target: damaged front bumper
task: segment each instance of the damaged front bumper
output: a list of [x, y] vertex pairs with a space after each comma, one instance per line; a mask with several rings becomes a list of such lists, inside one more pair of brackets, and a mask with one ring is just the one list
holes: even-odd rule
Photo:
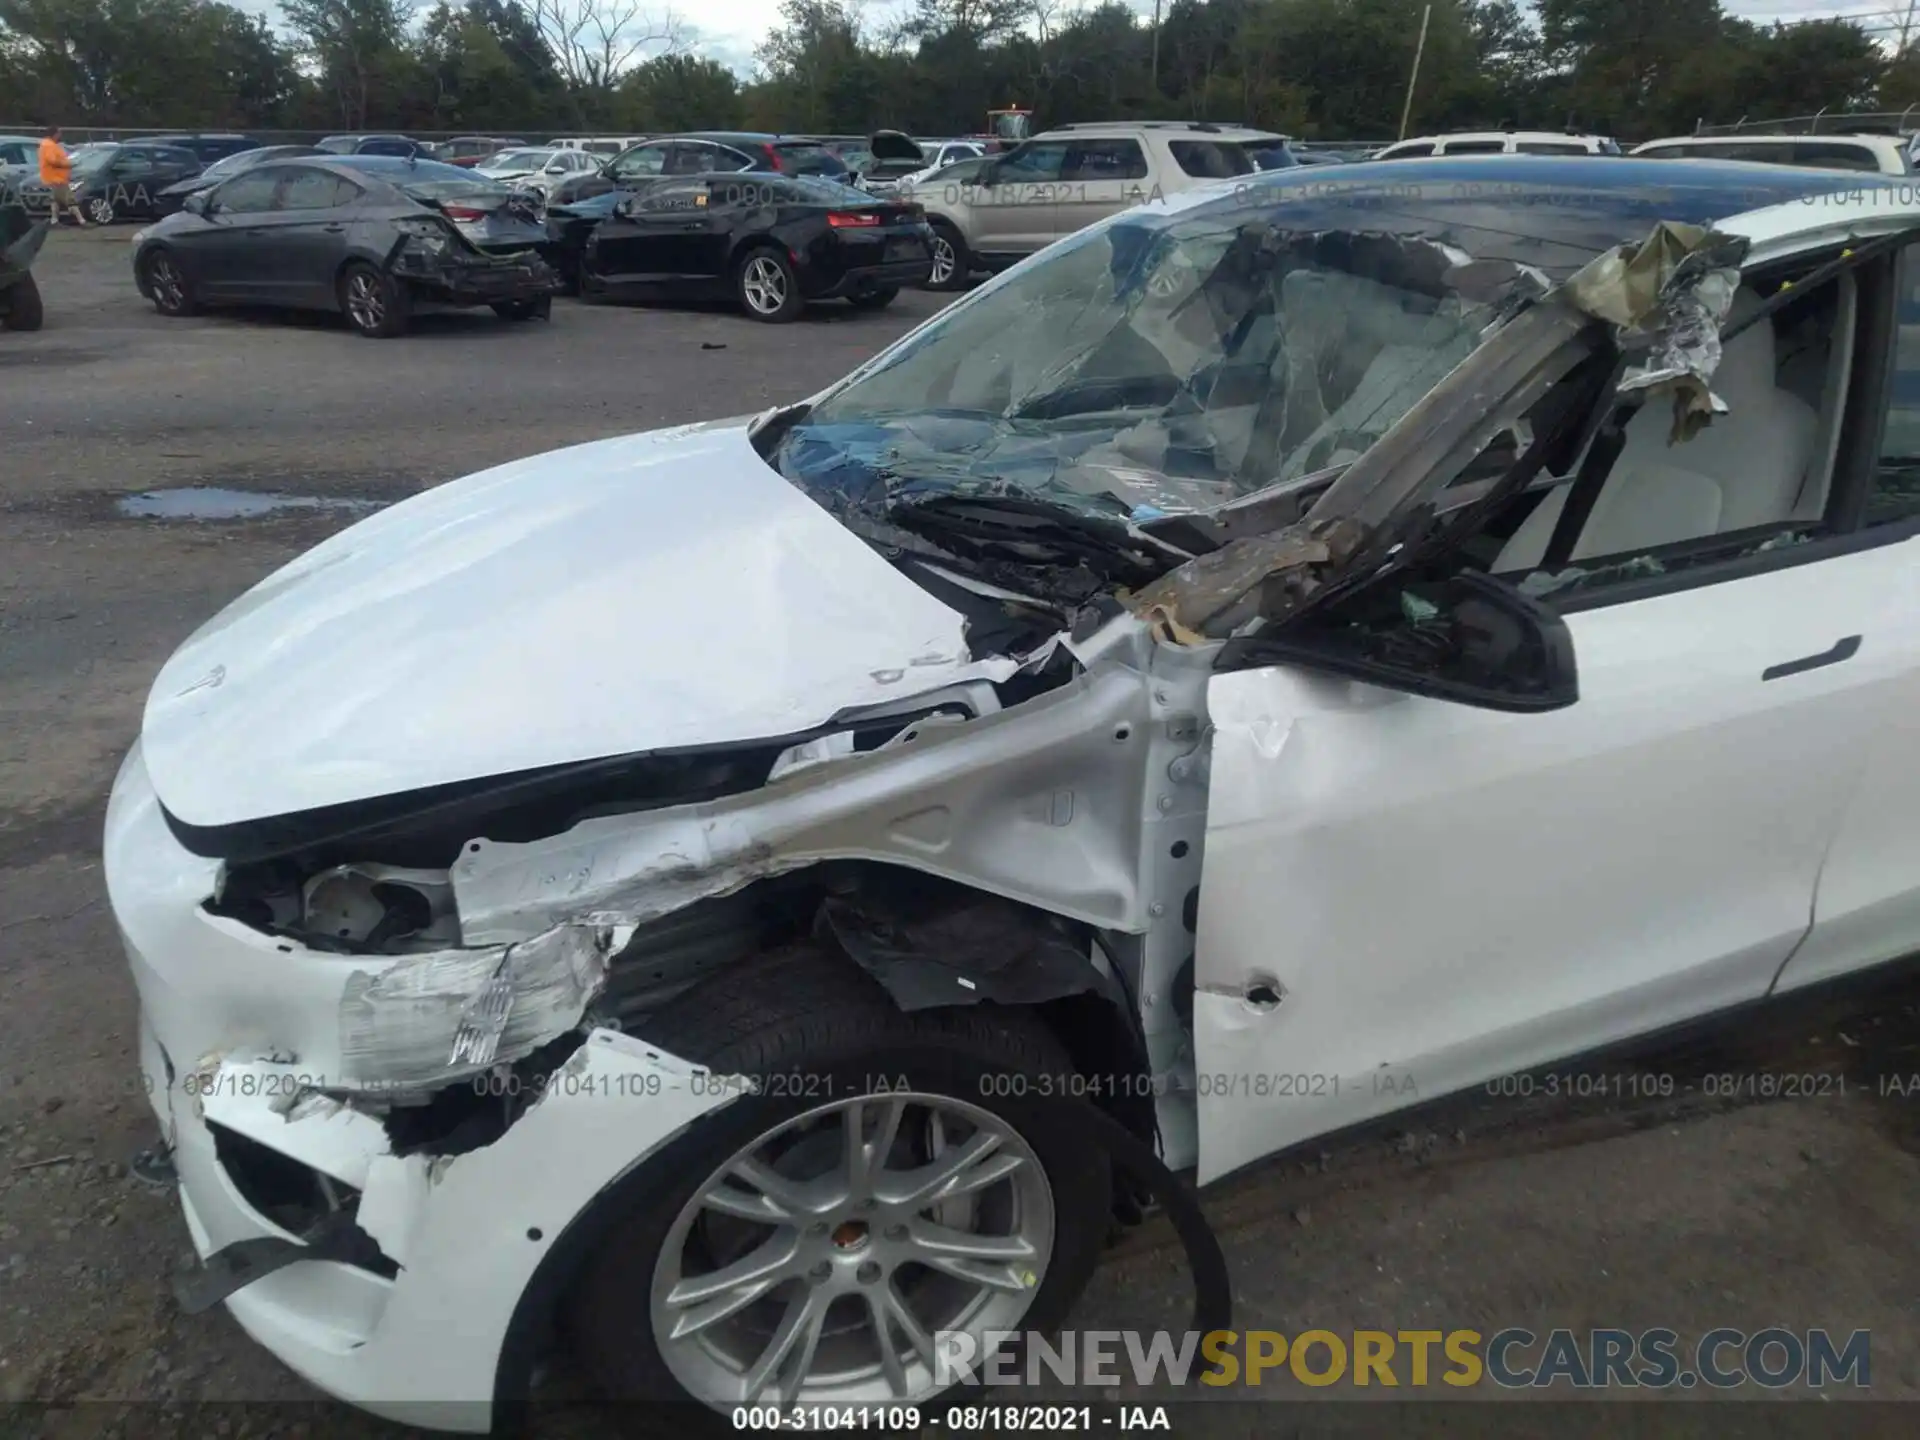
[[[324, 1392], [403, 1422], [459, 1431], [489, 1429], [496, 1399], [516, 1399], [532, 1358], [509, 1340], [526, 1330], [519, 1313], [537, 1271], [569, 1225], [617, 1178], [737, 1092], [698, 1068], [615, 1031], [593, 1030], [498, 1139], [454, 1155], [395, 1154], [388, 1129], [371, 1111], [330, 1098], [353, 1054], [350, 990], [368, 958], [317, 952], [211, 915], [200, 904], [211, 892], [217, 864], [184, 852], [168, 831], [136, 747], [123, 766], [109, 806], [104, 849], [111, 897], [141, 1000], [141, 1067], [178, 1175], [181, 1201], [196, 1252], [213, 1267], [187, 1284], [214, 1295], [243, 1280], [224, 1301], [250, 1335]], [[325, 1236], [311, 1258], [286, 1265], [284, 1245]], [[295, 1191], [307, 1181], [318, 1203], [304, 1210]]]

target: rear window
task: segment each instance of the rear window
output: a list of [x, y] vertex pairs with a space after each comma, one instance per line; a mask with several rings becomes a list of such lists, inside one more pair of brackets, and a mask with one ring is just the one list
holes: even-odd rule
[[1196, 178], [1228, 178], [1253, 173], [1257, 166], [1240, 146], [1223, 142], [1188, 140], [1174, 140], [1169, 143], [1169, 149], [1176, 163], [1186, 175]]
[[402, 176], [389, 176], [403, 192], [416, 199], [443, 202], [478, 199], [499, 200], [515, 193], [510, 187], [461, 172], [461, 178], [456, 180], [436, 178], [413, 179]]
[[782, 169], [795, 175], [844, 175], [850, 173], [846, 164], [823, 145], [816, 142], [776, 142], [773, 147], [779, 158]]
[[1813, 167], [1848, 169], [1878, 172], [1880, 168], [1878, 159], [1872, 148], [1844, 143], [1801, 141], [1794, 146], [1793, 163]]
[[376, 177], [410, 190], [420, 187], [456, 185], [472, 193], [505, 193], [507, 187], [467, 169], [432, 160], [371, 156], [344, 157], [336, 163], [352, 171]]

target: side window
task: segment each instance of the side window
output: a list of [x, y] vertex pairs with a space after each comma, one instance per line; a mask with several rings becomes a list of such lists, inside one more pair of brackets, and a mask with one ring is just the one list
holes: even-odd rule
[[637, 147], [616, 158], [608, 171], [614, 179], [636, 179], [659, 175], [664, 172], [668, 146], [657, 144]]
[[286, 180], [281, 192], [278, 208], [285, 210], [320, 210], [334, 208], [351, 202], [358, 192], [351, 183], [326, 171], [311, 167], [294, 167], [284, 172]]
[[1059, 178], [1065, 163], [1067, 147], [1064, 141], [1035, 141], [1021, 146], [1006, 157], [998, 167], [996, 179], [1001, 184], [1053, 182]]
[[[1795, 275], [1771, 274], [1739, 291], [1729, 316], [1730, 330], [1710, 387], [1728, 409], [1685, 440], [1673, 440], [1674, 406], [1664, 395], [1615, 416], [1577, 461], [1567, 456], [1529, 510], [1520, 499], [1470, 544], [1489, 541], [1482, 557], [1490, 570], [1535, 594], [1586, 603], [1626, 586], [1765, 552], [1786, 551], [1829, 535], [1830, 476], [1853, 356], [1855, 292], [1851, 275], [1811, 286], [1770, 314], [1760, 315], [1761, 295], [1778, 295], [1784, 281], [1803, 277], [1832, 255], [1811, 256]], [[1905, 452], [1920, 449], [1912, 421], [1920, 421], [1920, 389], [1910, 384], [1906, 423], [1890, 415], [1880, 485], [1878, 521], [1920, 514], [1920, 454], [1909, 467]], [[1920, 347], [1908, 359], [1920, 381]]]
[[1138, 142], [1130, 139], [1078, 141], [1069, 151], [1063, 167], [1062, 179], [1077, 182], [1144, 179], [1148, 173], [1146, 159]]
[[1447, 156], [1477, 154], [1491, 154], [1504, 153], [1506, 149], [1506, 142], [1502, 140], [1469, 140], [1448, 142], [1440, 152]]
[[1516, 153], [1550, 155], [1586, 154], [1591, 153], [1587, 146], [1574, 142], [1517, 141], [1515, 148]]
[[699, 142], [676, 142], [667, 156], [664, 173], [678, 175], [702, 174], [716, 168], [715, 161], [715, 147]]
[[1903, 250], [1899, 263], [1896, 324], [1897, 328], [1887, 408], [1874, 480], [1867, 499], [1862, 523], [1871, 526], [1920, 517], [1920, 255], [1912, 245]]
[[1250, 173], [1256, 168], [1241, 146], [1208, 141], [1173, 140], [1168, 147], [1176, 163], [1186, 175], [1196, 178], [1221, 179]]
[[271, 167], [247, 173], [223, 184], [212, 195], [219, 212], [238, 214], [264, 213], [273, 209], [282, 171]]
[[1880, 170], [1878, 159], [1869, 147], [1842, 143], [1801, 141], [1793, 146], [1793, 163], [1803, 166], [1876, 172]]

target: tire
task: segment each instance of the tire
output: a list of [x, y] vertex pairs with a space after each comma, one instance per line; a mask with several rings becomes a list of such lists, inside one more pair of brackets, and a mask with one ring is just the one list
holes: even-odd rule
[[537, 299], [494, 303], [491, 307], [500, 318], [510, 321], [526, 321], [536, 319], [549, 319], [551, 312], [551, 296], [544, 296]]
[[339, 301], [350, 326], [363, 337], [378, 339], [395, 338], [405, 333], [410, 322], [411, 294], [402, 283], [364, 263], [356, 262], [346, 267], [339, 280]]
[[112, 224], [117, 215], [112, 201], [108, 196], [101, 195], [88, 198], [84, 203], [84, 212], [89, 223], [104, 225]]
[[898, 287], [887, 287], [866, 292], [849, 297], [849, 302], [855, 309], [865, 311], [878, 311], [890, 305], [899, 294]]
[[32, 273], [26, 273], [0, 295], [0, 327], [17, 332], [33, 332], [41, 329], [44, 317], [42, 297]]
[[931, 223], [933, 235], [933, 263], [924, 287], [935, 291], [950, 292], [965, 289], [974, 264], [969, 248], [957, 229], [947, 222], [936, 220]]
[[[775, 1321], [837, 1294], [835, 1329], [821, 1363], [863, 1390], [800, 1390], [800, 1402], [932, 1404], [942, 1391], [893, 1320], [895, 1367], [888, 1375], [871, 1316], [882, 1295], [903, 1306], [925, 1333], [941, 1327], [1047, 1330], [1061, 1323], [1096, 1266], [1111, 1221], [1111, 1167], [1095, 1139], [1039, 1097], [1038, 1077], [1069, 1074], [1071, 1064], [1051, 1034], [1028, 1012], [989, 1005], [903, 1013], [865, 973], [843, 958], [802, 946], [774, 952], [699, 985], [647, 1020], [646, 1039], [717, 1074], [767, 1077], [762, 1086], [696, 1122], [648, 1161], [598, 1233], [561, 1308], [561, 1328], [597, 1385], [616, 1401], [699, 1401], [716, 1429], [740, 1392], [701, 1346], [736, 1346], [748, 1364]], [[696, 1204], [747, 1151], [775, 1169], [843, 1177], [846, 1114], [858, 1103], [865, 1137], [898, 1111], [897, 1138], [879, 1167], [892, 1183], [941, 1154], [964, 1154], [988, 1132], [1001, 1138], [979, 1164], [1012, 1166], [954, 1199], [864, 1210], [836, 1201], [807, 1226], [749, 1219]], [[707, 1341], [670, 1339], [675, 1320], [698, 1307], [671, 1295], [706, 1267], [729, 1263], [729, 1244], [744, 1254], [773, 1244], [796, 1247], [791, 1274], [703, 1331]], [[922, 1250], [901, 1231], [925, 1225], [994, 1238], [1038, 1237], [1043, 1214], [1047, 1243], [1030, 1257], [958, 1261], [990, 1268], [996, 1285], [941, 1273], [909, 1258]], [[759, 1396], [766, 1404], [793, 1397], [791, 1374]], [[876, 1092], [875, 1077], [905, 1084], [915, 1100]], [[748, 1202], [778, 1204], [777, 1196], [746, 1194]], [[887, 1401], [896, 1377], [909, 1393]], [[933, 1107], [953, 1117], [935, 1126]]]
[[797, 277], [789, 260], [778, 250], [763, 246], [746, 251], [735, 268], [735, 296], [749, 317], [767, 323], [786, 323], [795, 320], [805, 308]]
[[175, 318], [193, 315], [199, 306], [190, 282], [170, 252], [160, 249], [153, 251], [143, 262], [144, 287], [159, 314]]

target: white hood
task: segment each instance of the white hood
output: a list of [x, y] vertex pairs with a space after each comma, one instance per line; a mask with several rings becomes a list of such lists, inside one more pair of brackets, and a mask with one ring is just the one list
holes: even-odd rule
[[162, 803], [188, 825], [216, 826], [538, 767], [633, 752], [777, 737], [821, 725], [845, 709], [897, 700], [968, 676], [1012, 669], [969, 662], [961, 617], [910, 581], [768, 466], [748, 443], [746, 425], [730, 421], [598, 442], [509, 464], [425, 492], [346, 529], [260, 583], [191, 637], [163, 668], [146, 703], [144, 758]]

